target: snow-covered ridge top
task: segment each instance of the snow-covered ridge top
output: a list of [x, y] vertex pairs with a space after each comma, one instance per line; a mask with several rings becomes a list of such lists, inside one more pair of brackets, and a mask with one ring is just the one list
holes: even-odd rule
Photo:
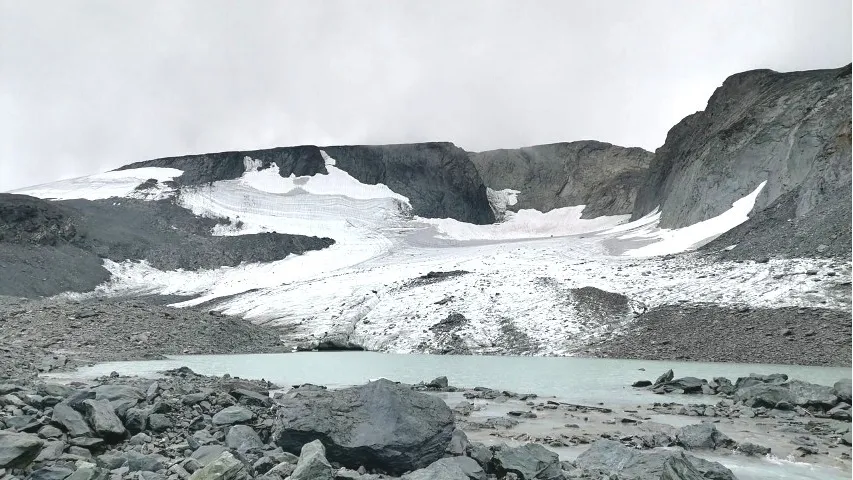
[[137, 188], [148, 180], [153, 179], [159, 183], [167, 181], [172, 181], [183, 174], [183, 170], [163, 167], [144, 167], [140, 168], [113, 171], [34, 186], [12, 191], [11, 193], [27, 195], [52, 200], [81, 199], [95, 200], [116, 197], [132, 197]]

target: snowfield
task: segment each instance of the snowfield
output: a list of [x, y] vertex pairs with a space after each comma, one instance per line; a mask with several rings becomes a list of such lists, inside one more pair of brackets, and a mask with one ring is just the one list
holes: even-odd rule
[[[838, 286], [850, 281], [850, 265], [812, 259], [772, 260], [767, 263], [713, 262], [696, 253], [661, 257], [698, 247], [746, 220], [762, 185], [718, 217], [678, 230], [660, 230], [657, 211], [630, 224], [627, 216], [580, 219], [583, 206], [561, 208], [545, 213], [529, 210], [506, 212], [506, 207], [515, 203], [517, 191], [488, 192], [496, 213], [505, 214], [500, 224], [477, 226], [452, 220], [411, 217], [409, 200], [382, 185], [363, 185], [337, 167], [325, 153], [328, 175], [281, 178], [275, 165], [265, 169], [248, 157], [243, 177], [173, 192], [177, 202], [199, 215], [232, 219], [230, 225], [215, 227], [215, 236], [273, 232], [331, 237], [337, 242], [332, 247], [277, 261], [191, 272], [158, 270], [143, 262], [104, 262], [113, 277], [93, 295], [160, 294], [193, 296], [178, 307], [201, 305], [262, 324], [285, 327], [288, 341], [312, 343], [327, 337], [346, 339], [372, 350], [399, 352], [511, 353], [567, 356], [602, 335], [620, 328], [645, 309], [664, 304], [705, 302], [723, 305], [759, 307], [808, 306], [849, 309], [849, 296]], [[128, 196], [137, 188], [129, 179], [158, 173], [125, 171], [123, 179], [95, 176], [85, 195], [104, 195], [108, 189]], [[64, 198], [62, 192], [78, 186], [62, 182], [29, 190], [51, 198]], [[178, 176], [179, 172], [158, 172], [161, 178]], [[429, 272], [453, 272], [440, 277]]]
[[[170, 181], [183, 174], [182, 170], [171, 168], [146, 167], [142, 168], [113, 171], [15, 190], [9, 193], [19, 194], [54, 200], [81, 199], [95, 200], [116, 197], [135, 197], [140, 194], [135, 192], [137, 188], [149, 179], [153, 179], [160, 183]], [[141, 197], [150, 200], [164, 198], [164, 196], [153, 195]], [[167, 187], [161, 186], [155, 189], [164, 192], [174, 192]]]

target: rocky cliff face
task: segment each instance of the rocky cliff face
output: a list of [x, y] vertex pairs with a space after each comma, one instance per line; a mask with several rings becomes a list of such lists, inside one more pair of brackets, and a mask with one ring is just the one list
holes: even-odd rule
[[[784, 218], [773, 220], [774, 215], [761, 215], [762, 222], [788, 222], [804, 218], [815, 212], [822, 212], [821, 227], [808, 220], [802, 224], [825, 230], [847, 230], [847, 248], [849, 252], [850, 215], [825, 212], [845, 203], [849, 213], [851, 173], [851, 69], [850, 65], [839, 69], [784, 73], [767, 70], [756, 70], [730, 76], [712, 95], [705, 110], [687, 117], [671, 129], [663, 146], [657, 150], [637, 199], [632, 218], [636, 219], [660, 206], [662, 228], [683, 227], [718, 215], [731, 208], [732, 203], [755, 190], [764, 181], [768, 181], [758, 196], [752, 215], [769, 208], [786, 211]], [[757, 229], [750, 227], [751, 220], [739, 230], [743, 235], [750, 229], [763, 240], [774, 229], [767, 226]]]
[[543, 212], [567, 206], [584, 205], [583, 218], [632, 213], [634, 206], [634, 201], [652, 157], [651, 153], [639, 148], [626, 148], [595, 141], [580, 141], [535, 146], [516, 149], [508, 149], [471, 153], [471, 157], [487, 187], [497, 190], [510, 189], [519, 190], [518, 203], [509, 208], [513, 210], [532, 208]]
[[182, 185], [195, 185], [240, 177], [245, 171], [243, 159], [247, 156], [261, 161], [265, 168], [275, 162], [282, 177], [321, 174], [327, 173], [320, 149], [336, 160], [336, 165], [364, 184], [385, 184], [394, 191], [409, 198], [415, 215], [434, 218], [453, 218], [464, 222], [483, 224], [495, 222], [486, 195], [486, 188], [466, 152], [450, 143], [409, 144], [369, 146], [333, 146], [329, 147], [301, 146], [249, 151], [216, 153], [164, 158], [134, 163], [121, 168], [168, 167], [184, 170], [184, 174], [176, 180]]

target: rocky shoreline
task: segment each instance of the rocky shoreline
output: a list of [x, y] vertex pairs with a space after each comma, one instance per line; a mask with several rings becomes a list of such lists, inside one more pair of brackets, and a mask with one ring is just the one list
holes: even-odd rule
[[[720, 463], [701, 458], [706, 455], [747, 457], [774, 454], [850, 471], [850, 379], [828, 387], [787, 379], [787, 375], [754, 375], [733, 381], [675, 378], [670, 370], [655, 381], [639, 381], [636, 388], [649, 388], [658, 393], [688, 397], [695, 392], [718, 401], [714, 404], [661, 402], [629, 409], [570, 404], [553, 399], [486, 388], [460, 389], [449, 385], [446, 376], [412, 386], [381, 379], [364, 385], [335, 390], [310, 384], [281, 388], [263, 380], [201, 376], [182, 366], [153, 379], [114, 375], [66, 385], [47, 383], [40, 379], [5, 379], [0, 384], [0, 478], [44, 480], [220, 480], [259, 478], [270, 480], [386, 479], [443, 480], [614, 478], [626, 479], [736, 479], [734, 473]], [[565, 455], [565, 449], [583, 448], [577, 455]], [[755, 437], [767, 440], [767, 444], [752, 442]]]

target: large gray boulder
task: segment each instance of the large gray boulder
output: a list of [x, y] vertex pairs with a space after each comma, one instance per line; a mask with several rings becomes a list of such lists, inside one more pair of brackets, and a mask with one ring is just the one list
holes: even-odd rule
[[76, 411], [68, 402], [62, 402], [54, 406], [52, 417], [52, 422], [63, 428], [71, 437], [84, 436], [88, 436], [92, 434], [91, 429], [80, 412]]
[[486, 475], [483, 469], [476, 461], [469, 457], [453, 457], [440, 459], [423, 469], [417, 470], [403, 476], [402, 480], [486, 480]]
[[514, 448], [504, 447], [495, 452], [492, 462], [494, 469], [499, 476], [504, 476], [509, 473], [514, 473], [522, 480], [551, 480], [562, 479], [562, 469], [558, 454], [549, 450], [538, 444], [528, 444]]
[[44, 441], [40, 439], [37, 435], [0, 431], [0, 468], [22, 468], [26, 466], [34, 460], [44, 446]]
[[454, 430], [454, 417], [448, 406], [439, 398], [413, 391], [410, 387], [382, 379], [365, 385], [338, 390], [296, 389], [279, 401], [279, 414], [273, 432], [274, 441], [286, 451], [293, 453], [299, 452], [303, 445], [314, 440], [321, 440], [325, 446], [328, 459], [355, 470], [362, 465], [369, 469], [378, 469], [396, 475], [428, 466], [443, 456]]
[[793, 397], [793, 403], [800, 406], [817, 408], [825, 411], [834, 407], [839, 401], [833, 388], [828, 386], [814, 384], [797, 380], [792, 380], [783, 385], [790, 391]]
[[735, 393], [734, 398], [736, 402], [741, 402], [746, 406], [755, 408], [757, 407], [774, 408], [780, 404], [794, 405], [794, 396], [788, 389], [783, 386], [765, 383], [760, 383], [749, 387], [743, 388], [739, 388]]
[[683, 377], [666, 382], [663, 386], [667, 389], [681, 390], [685, 393], [702, 393], [702, 386], [707, 384], [707, 381], [694, 377]]
[[838, 381], [833, 385], [833, 389], [834, 393], [838, 396], [840, 401], [849, 404], [853, 404], [853, 398], [851, 398], [851, 390], [853, 390], [853, 386], [851, 384], [851, 378], [847, 378]]
[[127, 431], [121, 421], [118, 417], [109, 401], [105, 400], [93, 400], [89, 399], [82, 402], [85, 417], [95, 432], [107, 441], [112, 442], [123, 440], [127, 435]]
[[252, 427], [245, 425], [235, 425], [230, 427], [226, 435], [225, 441], [227, 446], [232, 449], [242, 453], [263, 448], [264, 444], [259, 436]]
[[291, 480], [332, 480], [333, 476], [333, 469], [325, 456], [325, 448], [319, 440], [315, 440], [302, 447], [299, 459], [291, 476]]
[[[646, 452], [630, 448], [611, 440], [598, 440], [576, 459], [575, 465], [590, 474], [616, 475], [621, 480], [706, 480], [710, 478], [717, 480], [737, 480], [733, 473], [716, 462], [706, 462], [678, 451], [665, 450]], [[712, 475], [706, 476], [705, 471]]]
[[745, 388], [760, 384], [768, 383], [769, 384], [780, 385], [784, 383], [788, 380], [788, 375], [779, 373], [766, 375], [764, 374], [757, 374], [753, 373], [746, 377], [739, 377], [734, 384], [735, 389]]
[[255, 416], [252, 412], [246, 408], [241, 406], [231, 406], [223, 409], [217, 413], [212, 418], [212, 422], [216, 425], [221, 426], [245, 423], [251, 420]]

